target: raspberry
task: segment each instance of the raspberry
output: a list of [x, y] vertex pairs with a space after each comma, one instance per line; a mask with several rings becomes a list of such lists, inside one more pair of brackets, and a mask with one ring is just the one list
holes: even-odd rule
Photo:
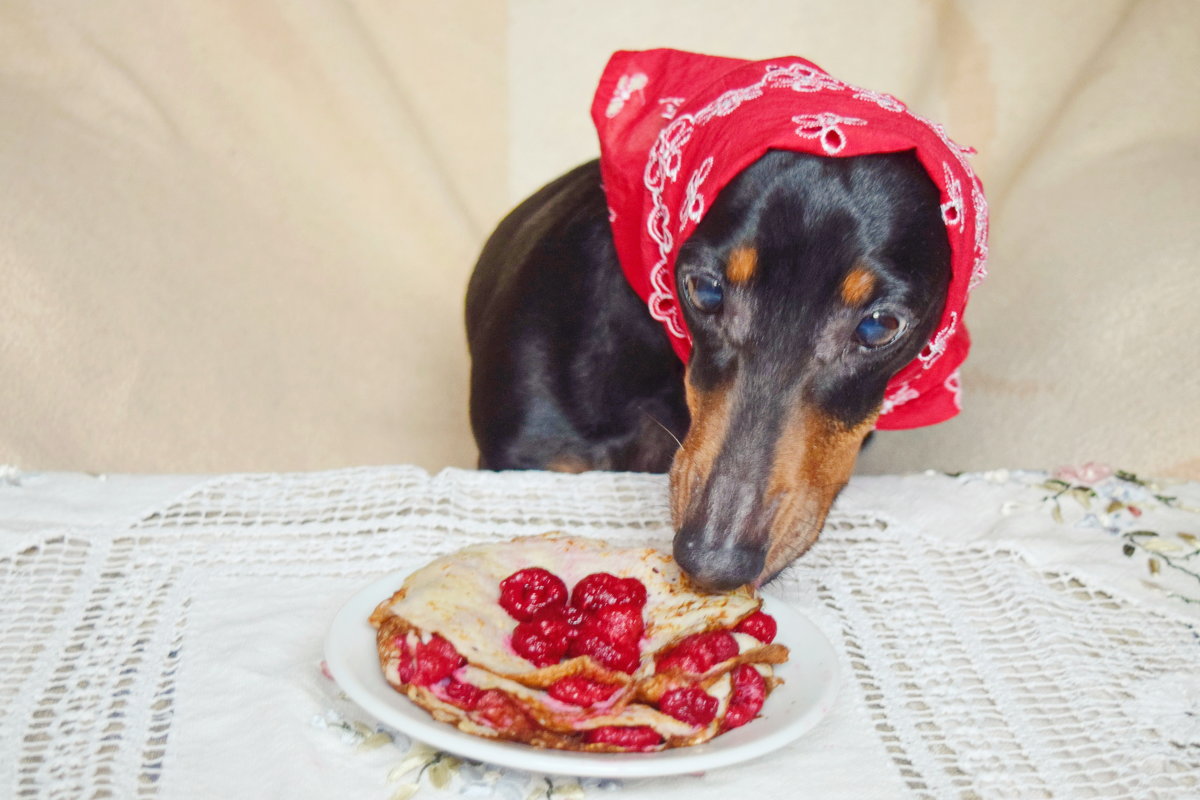
[[573, 638], [579, 634], [584, 624], [591, 617], [588, 613], [573, 606], [568, 606], [565, 610], [563, 617], [571, 627], [568, 635]]
[[554, 682], [547, 688], [550, 696], [569, 704], [583, 707], [590, 706], [608, 699], [619, 687], [615, 685], [602, 683], [582, 676], [569, 676]]
[[644, 624], [641, 607], [628, 603], [601, 607], [586, 617], [578, 630], [578, 635], [598, 635], [620, 648], [637, 650], [644, 631]]
[[620, 746], [629, 750], [645, 751], [653, 749], [663, 742], [661, 736], [649, 726], [603, 726], [586, 731], [584, 738], [585, 743], [590, 744], [600, 743]]
[[732, 635], [726, 631], [713, 631], [688, 636], [672, 649], [659, 658], [656, 667], [657, 672], [675, 670], [695, 674], [702, 674], [717, 664], [734, 657], [738, 654], [738, 645]]
[[711, 695], [698, 686], [688, 686], [671, 689], [664, 693], [660, 699], [659, 708], [665, 713], [679, 720], [698, 727], [706, 725], [715, 718], [719, 703], [717, 698]]
[[742, 620], [734, 629], [737, 632], [748, 634], [764, 643], [769, 643], [773, 641], [777, 632], [777, 623], [772, 617], [761, 611], [756, 611]]
[[543, 667], [558, 663], [567, 652], [569, 643], [570, 626], [560, 612], [554, 609], [544, 609], [531, 621], [518, 623], [512, 635], [512, 646], [515, 652], [539, 667]]
[[765, 681], [755, 668], [748, 664], [741, 664], [732, 673], [733, 691], [722, 727], [723, 731], [739, 727], [752, 719], [761, 709], [765, 700], [766, 692]]
[[427, 643], [418, 642], [410, 647], [405, 637], [397, 637], [394, 643], [398, 650], [399, 660], [399, 676], [402, 682], [423, 686], [429, 686], [447, 677], [466, 661], [446, 639], [434, 634]]
[[630, 603], [640, 608], [646, 604], [647, 593], [644, 585], [635, 578], [622, 579], [608, 573], [593, 573], [580, 580], [573, 589], [571, 596], [571, 605], [585, 611], [593, 611], [606, 606]]
[[445, 694], [451, 703], [466, 710], [475, 710], [484, 692], [476, 686], [456, 680], [452, 677], [445, 687]]
[[569, 653], [572, 656], [588, 655], [604, 667], [630, 674], [636, 670], [641, 660], [636, 647], [632, 648], [622, 647], [611, 642], [604, 635], [593, 633], [581, 632], [578, 637], [570, 642]]
[[756, 712], [751, 708], [747, 706], [736, 706], [730, 705], [727, 711], [721, 727], [721, 731], [727, 731], [742, 726], [751, 720]]
[[393, 638], [393, 645], [397, 652], [398, 658], [398, 672], [401, 682], [406, 683], [410, 682], [412, 677], [414, 668], [412, 650], [408, 645], [406, 639], [406, 635], [402, 634]]
[[520, 706], [506, 695], [503, 691], [493, 689], [483, 691], [477, 701], [472, 717], [486, 725], [498, 730], [513, 733], [530, 729], [533, 725]]
[[534, 567], [519, 570], [501, 581], [499, 604], [514, 618], [522, 622], [531, 620], [540, 610], [565, 606], [568, 595], [566, 586], [562, 580], [543, 568]]

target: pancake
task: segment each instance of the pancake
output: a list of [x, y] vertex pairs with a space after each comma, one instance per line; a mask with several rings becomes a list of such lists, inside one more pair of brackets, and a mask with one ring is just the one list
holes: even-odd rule
[[[600, 751], [653, 750], [699, 743], [749, 720], [777, 682], [771, 666], [787, 659], [787, 648], [763, 635], [752, 622], [761, 619], [761, 598], [747, 586], [722, 595], [699, 591], [668, 555], [651, 548], [620, 548], [595, 539], [552, 533], [469, 547], [439, 558], [410, 575], [392, 597], [380, 603], [369, 619], [377, 629], [378, 654], [386, 681], [436, 718], [473, 734], [553, 748]], [[543, 569], [545, 581], [561, 580], [560, 588], [522, 585], [522, 597], [535, 598], [533, 610], [513, 606], [515, 595], [501, 595], [504, 581], [523, 581]], [[521, 631], [542, 642], [569, 632], [549, 655], [530, 656]], [[627, 579], [635, 579], [644, 589], [626, 597], [620, 592], [638, 588]]]

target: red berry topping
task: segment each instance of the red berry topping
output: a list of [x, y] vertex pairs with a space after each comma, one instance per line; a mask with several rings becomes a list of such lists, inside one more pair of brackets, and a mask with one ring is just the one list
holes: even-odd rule
[[580, 633], [583, 626], [591, 616], [586, 612], [573, 606], [568, 606], [564, 613], [564, 618], [571, 627], [569, 635], [573, 638]]
[[769, 643], [773, 641], [777, 633], [777, 624], [774, 618], [761, 611], [756, 611], [742, 620], [734, 629], [737, 632], [748, 634], [764, 643]]
[[421, 686], [429, 686], [447, 677], [466, 661], [446, 639], [434, 634], [427, 643], [418, 642], [410, 647], [405, 637], [397, 637], [395, 643], [398, 649], [399, 661], [399, 676], [401, 681]]
[[593, 744], [601, 743], [619, 746], [629, 750], [643, 751], [653, 749], [663, 742], [661, 736], [649, 726], [604, 726], [589, 730], [584, 734], [584, 743]]
[[718, 699], [697, 686], [687, 686], [668, 690], [662, 696], [659, 703], [660, 710], [676, 719], [698, 727], [706, 725], [714, 719], [719, 705]]
[[727, 711], [721, 727], [721, 731], [727, 731], [742, 726], [751, 720], [756, 712], [747, 706], [736, 706], [730, 705]]
[[408, 645], [406, 639], [406, 635], [402, 634], [393, 638], [393, 645], [397, 652], [398, 660], [398, 672], [400, 680], [405, 683], [410, 682], [413, 672], [413, 661], [412, 650]]
[[514, 618], [522, 622], [531, 620], [540, 610], [565, 606], [568, 595], [566, 586], [562, 580], [543, 568], [534, 567], [520, 570], [501, 581], [499, 604]]
[[641, 607], [633, 604], [626, 603], [599, 608], [586, 618], [578, 630], [580, 635], [599, 635], [620, 648], [638, 650], [644, 630], [644, 624]]
[[608, 699], [619, 687], [611, 684], [607, 684], [581, 676], [568, 676], [555, 682], [548, 687], [548, 692], [550, 696], [569, 704], [583, 707], [590, 706]]
[[609, 641], [607, 636], [595, 633], [581, 632], [578, 637], [570, 642], [569, 655], [574, 656], [587, 655], [606, 668], [632, 674], [641, 662], [637, 648], [622, 647]]
[[732, 658], [738, 654], [738, 645], [732, 635], [726, 631], [713, 631], [688, 636], [672, 649], [658, 659], [656, 672], [676, 670], [693, 674], [702, 674], [717, 664]]
[[529, 729], [534, 724], [516, 702], [508, 697], [503, 691], [493, 689], [482, 692], [473, 711], [472, 718], [495, 729], [511, 733]]
[[732, 673], [733, 691], [722, 727], [724, 731], [741, 726], [751, 720], [762, 708], [766, 695], [766, 686], [765, 681], [755, 668], [748, 664], [741, 664]]
[[567, 654], [571, 627], [560, 613], [552, 609], [545, 609], [531, 621], [518, 623], [512, 635], [512, 646], [515, 652], [539, 667], [543, 667], [558, 663]]
[[445, 687], [445, 693], [448, 700], [453, 704], [466, 710], [475, 710], [484, 692], [476, 686], [456, 680], [452, 677]]
[[635, 578], [622, 579], [608, 573], [593, 573], [580, 580], [575, 586], [571, 595], [571, 605], [584, 611], [592, 611], [606, 606], [622, 604], [632, 604], [640, 608], [645, 605], [647, 597], [645, 586]]

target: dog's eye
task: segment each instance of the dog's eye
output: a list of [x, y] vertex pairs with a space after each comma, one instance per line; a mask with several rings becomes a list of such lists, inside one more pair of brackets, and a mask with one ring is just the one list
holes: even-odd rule
[[720, 281], [704, 276], [690, 275], [685, 278], [685, 285], [688, 299], [692, 306], [702, 313], [713, 313], [721, 307], [723, 300], [723, 288]]
[[863, 346], [872, 349], [882, 347], [895, 341], [905, 329], [906, 323], [902, 319], [887, 311], [876, 311], [861, 320], [858, 325], [855, 332], [856, 337]]

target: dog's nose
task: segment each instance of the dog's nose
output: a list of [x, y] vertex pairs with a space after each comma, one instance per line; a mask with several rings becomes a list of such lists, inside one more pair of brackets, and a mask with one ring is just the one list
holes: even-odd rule
[[673, 548], [674, 558], [683, 570], [703, 589], [716, 592], [731, 590], [755, 580], [764, 568], [766, 552], [764, 548], [722, 543], [716, 547], [706, 544], [705, 538], [685, 525], [675, 536]]

